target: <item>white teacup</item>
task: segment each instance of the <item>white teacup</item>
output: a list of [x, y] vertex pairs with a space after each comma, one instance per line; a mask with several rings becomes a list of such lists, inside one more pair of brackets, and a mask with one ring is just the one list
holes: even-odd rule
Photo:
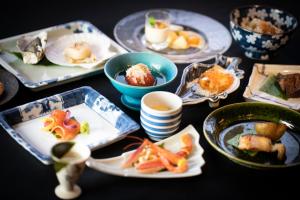
[[141, 103], [141, 111], [140, 116], [141, 124], [145, 131], [149, 136], [153, 140], [158, 141], [166, 138], [174, 134], [178, 129], [180, 125], [181, 119], [182, 103], [182, 99], [176, 95], [172, 93], [163, 91], [154, 91], [156, 92], [151, 92], [143, 96]]
[[69, 141], [65, 142], [58, 143], [53, 146], [51, 150], [51, 155], [54, 162], [54, 167], [59, 183], [59, 184], [55, 189], [55, 193], [59, 198], [64, 199], [72, 199], [78, 197], [81, 193], [81, 189], [76, 183], [84, 169], [85, 165], [85, 161], [89, 158], [91, 153], [90, 149], [86, 146], [76, 142]]

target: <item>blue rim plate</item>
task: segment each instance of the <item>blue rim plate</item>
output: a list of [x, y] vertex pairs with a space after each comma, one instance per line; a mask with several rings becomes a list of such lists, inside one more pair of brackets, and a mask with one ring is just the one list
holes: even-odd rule
[[75, 141], [81, 142], [93, 150], [97, 148], [104, 147], [125, 137], [126, 135], [139, 129], [140, 126], [116, 106], [103, 96], [90, 87], [85, 86], [32, 102], [10, 109], [0, 112], [0, 124], [14, 140], [20, 144], [24, 148], [43, 163], [48, 164], [52, 163], [50, 152], [51, 147], [59, 141], [51, 134], [41, 130], [42, 126], [42, 119], [52, 111], [56, 109], [67, 109], [71, 111], [73, 116], [80, 122], [86, 120], [90, 126], [90, 132], [87, 136], [81, 134], [75, 137]]
[[116, 55], [126, 53], [127, 51], [107, 36], [91, 23], [86, 21], [76, 21], [59, 25], [11, 37], [0, 40], [0, 65], [17, 77], [24, 86], [34, 91], [42, 90], [54, 86], [73, 81], [103, 72], [104, 63], [100, 64], [92, 69], [86, 69], [79, 67], [69, 67], [57, 65], [52, 63], [46, 59], [42, 59], [37, 65], [24, 64], [20, 57], [15, 52], [19, 51], [16, 47], [16, 41], [21, 37], [25, 35], [35, 35], [42, 31], [46, 31], [48, 34], [48, 44], [54, 41], [61, 36], [77, 33], [88, 33], [101, 35], [102, 37], [107, 38], [110, 42], [109, 50], [111, 53]]

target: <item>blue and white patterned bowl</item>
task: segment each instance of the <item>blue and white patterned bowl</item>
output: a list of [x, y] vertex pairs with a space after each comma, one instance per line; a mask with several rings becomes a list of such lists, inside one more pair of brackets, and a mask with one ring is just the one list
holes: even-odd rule
[[145, 131], [152, 140], [158, 141], [166, 138], [174, 134], [178, 130], [181, 120], [182, 101], [181, 98], [174, 94], [169, 92], [159, 91], [155, 91], [157, 92], [152, 92], [147, 94], [142, 98], [141, 103], [141, 114], [140, 116], [141, 124]]
[[[297, 19], [292, 15], [285, 11], [265, 6], [255, 5], [251, 6], [247, 6], [236, 8], [230, 12], [230, 27], [233, 37], [244, 51], [246, 56], [252, 59], [263, 60], [268, 60], [273, 53], [285, 45], [298, 25]], [[279, 34], [261, 34], [244, 28], [240, 25], [244, 17], [254, 18], [258, 18], [270, 22], [274, 25], [282, 30], [283, 32]]]

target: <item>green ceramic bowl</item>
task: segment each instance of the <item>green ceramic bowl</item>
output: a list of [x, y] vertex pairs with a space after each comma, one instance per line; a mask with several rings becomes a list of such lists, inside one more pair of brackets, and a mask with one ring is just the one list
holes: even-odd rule
[[[128, 53], [116, 56], [112, 58], [105, 64], [104, 69], [105, 74], [109, 79], [114, 87], [122, 94], [121, 99], [122, 103], [129, 108], [135, 110], [140, 110], [140, 102], [142, 97], [147, 93], [154, 91], [165, 90], [166, 86], [170, 84], [177, 76], [177, 67], [173, 62], [168, 59], [157, 54], [144, 52], [138, 53]], [[129, 85], [125, 82], [117, 81], [116, 78], [120, 72], [124, 72], [128, 67], [139, 63], [142, 63], [147, 65], [150, 69], [152, 74], [157, 78], [158, 77], [163, 80], [161, 83], [154, 86], [144, 87], [135, 86]]]
[[[238, 103], [225, 106], [217, 109], [208, 115], [203, 124], [203, 130], [205, 137], [213, 148], [231, 160], [237, 163], [248, 167], [261, 169], [278, 168], [290, 167], [293, 166], [300, 165], [300, 155], [299, 151], [300, 147], [300, 113], [283, 107], [271, 104], [252, 102], [247, 102], [243, 103]], [[286, 157], [283, 161], [279, 161], [276, 156], [276, 153], [264, 153], [260, 152], [254, 156], [251, 156], [235, 148], [228, 143], [228, 141], [238, 134], [245, 132], [250, 132], [255, 130], [254, 125], [258, 121], [263, 121], [280, 122], [285, 124], [289, 127], [279, 141], [286, 146]]]

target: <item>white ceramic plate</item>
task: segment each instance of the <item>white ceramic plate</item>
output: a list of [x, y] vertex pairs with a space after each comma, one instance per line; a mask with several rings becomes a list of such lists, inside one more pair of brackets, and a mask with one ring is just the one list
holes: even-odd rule
[[16, 46], [16, 41], [21, 37], [25, 35], [35, 35], [45, 30], [48, 34], [48, 43], [51, 43], [61, 37], [67, 35], [71, 35], [75, 33], [85, 33], [98, 34], [110, 41], [109, 51], [115, 54], [119, 54], [126, 53], [127, 51], [103, 33], [96, 27], [90, 23], [85, 21], [76, 21], [31, 32], [3, 39], [0, 40], [0, 64], [15, 76], [28, 88], [34, 91], [37, 91], [83, 78], [89, 76], [103, 72], [104, 62], [91, 69], [87, 69], [80, 67], [68, 67], [51, 63], [46, 59], [41, 60], [38, 64], [34, 65], [28, 64], [24, 64], [21, 58], [10, 52], [17, 52], [19, 51]]
[[182, 134], [189, 133], [192, 135], [194, 144], [194, 149], [191, 155], [189, 156], [188, 161], [189, 169], [184, 173], [173, 173], [166, 171], [150, 174], [144, 174], [137, 172], [134, 168], [130, 168], [124, 169], [121, 166], [124, 161], [128, 155], [132, 154], [132, 151], [124, 153], [120, 156], [106, 159], [97, 159], [89, 158], [86, 164], [90, 167], [101, 172], [110, 174], [118, 176], [128, 177], [147, 178], [178, 178], [189, 177], [198, 175], [202, 173], [201, 168], [205, 163], [205, 162], [202, 156], [204, 152], [203, 148], [199, 145], [199, 138], [200, 138], [199, 134], [193, 126], [189, 125], [178, 133], [164, 140], [158, 142], [155, 144], [162, 144], [163, 142], [165, 148], [173, 152], [178, 151], [181, 145], [180, 142], [180, 137]]
[[[74, 66], [78, 66], [89, 69], [97, 66], [105, 61], [117, 53], [109, 51], [110, 39], [101, 34], [93, 33], [77, 33], [63, 36], [52, 42], [47, 44], [45, 52], [45, 55], [49, 61], [58, 65], [74, 67]], [[65, 59], [64, 52], [65, 49], [78, 42], [86, 42], [91, 49], [92, 54], [94, 54], [96, 58], [95, 62], [91, 63], [84, 63], [76, 64], [70, 63]]]
[[284, 74], [300, 73], [300, 66], [298, 65], [279, 65], [263, 64], [255, 63], [248, 84], [243, 94], [244, 98], [247, 100], [254, 101], [258, 101], [275, 104], [280, 105], [296, 110], [300, 110], [300, 98], [290, 98], [286, 100], [276, 97], [261, 91], [259, 89], [262, 85], [269, 74], [275, 74], [275, 75], [279, 73]]

